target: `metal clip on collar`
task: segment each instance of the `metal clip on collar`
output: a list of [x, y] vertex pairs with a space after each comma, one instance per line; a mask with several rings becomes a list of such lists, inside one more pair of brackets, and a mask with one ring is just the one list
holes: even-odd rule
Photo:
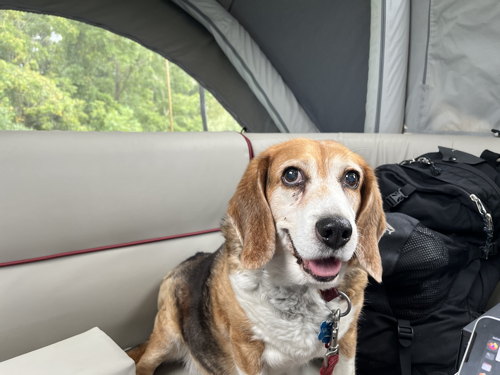
[[[340, 318], [345, 316], [349, 314], [351, 310], [352, 307], [351, 302], [348, 296], [344, 293], [340, 291], [338, 291], [338, 293], [342, 298], [346, 300], [348, 306], [347, 307], [346, 311], [342, 313], [340, 313]], [[339, 312], [341, 311], [339, 310], [338, 310]]]
[[338, 291], [338, 293], [342, 298], [346, 300], [347, 304], [347, 309], [342, 314], [339, 308], [333, 312], [331, 316], [332, 328], [331, 338], [326, 351], [324, 359], [324, 366], [328, 368], [328, 359], [330, 356], [337, 355], [339, 351], [338, 338], [339, 326], [340, 318], [345, 316], [349, 314], [352, 308], [352, 305], [350, 300], [346, 294], [342, 292]]
[[332, 315], [331, 319], [332, 323], [332, 329], [330, 342], [328, 344], [327, 350], [325, 354], [324, 361], [325, 367], [328, 367], [328, 357], [338, 354], [339, 348], [338, 341], [338, 337], [339, 323], [341, 316], [340, 310], [338, 308]]

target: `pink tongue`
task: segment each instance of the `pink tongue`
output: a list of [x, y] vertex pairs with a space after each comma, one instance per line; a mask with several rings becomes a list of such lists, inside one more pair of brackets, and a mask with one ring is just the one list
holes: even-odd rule
[[341, 266], [341, 261], [335, 258], [329, 258], [325, 259], [309, 260], [307, 266], [311, 272], [318, 276], [334, 276], [339, 273]]

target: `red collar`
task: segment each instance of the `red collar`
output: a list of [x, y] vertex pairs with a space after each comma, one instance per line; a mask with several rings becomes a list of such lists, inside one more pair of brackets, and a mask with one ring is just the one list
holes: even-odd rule
[[332, 289], [324, 290], [320, 290], [322, 297], [327, 303], [336, 298], [340, 295], [339, 294], [336, 288], [330, 288]]

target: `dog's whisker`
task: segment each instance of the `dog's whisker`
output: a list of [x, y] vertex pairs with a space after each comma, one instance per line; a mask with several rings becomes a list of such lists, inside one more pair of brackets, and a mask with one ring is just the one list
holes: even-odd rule
[[356, 246], [356, 248], [354, 252], [355, 252], [355, 253], [359, 258], [359, 251], [363, 251], [364, 253], [365, 249], [364, 246], [358, 242]]

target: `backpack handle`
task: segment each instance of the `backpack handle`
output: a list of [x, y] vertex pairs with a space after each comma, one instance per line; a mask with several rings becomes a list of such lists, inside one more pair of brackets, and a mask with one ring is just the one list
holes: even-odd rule
[[500, 172], [500, 154], [498, 153], [493, 152], [489, 150], [484, 150], [480, 157], [481, 158], [485, 160], [489, 165], [496, 169]]

